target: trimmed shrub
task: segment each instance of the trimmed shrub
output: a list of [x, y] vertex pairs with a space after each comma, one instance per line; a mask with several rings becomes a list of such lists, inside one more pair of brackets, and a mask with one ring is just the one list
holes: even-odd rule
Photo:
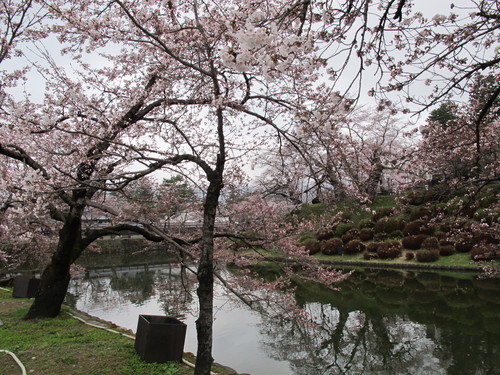
[[378, 255], [376, 253], [370, 252], [364, 252], [363, 257], [366, 260], [373, 260], [378, 259]]
[[351, 241], [359, 238], [359, 231], [355, 229], [351, 229], [341, 237], [344, 244], [346, 244]]
[[453, 224], [449, 222], [441, 222], [439, 225], [439, 230], [446, 234], [452, 232], [453, 228]]
[[325, 241], [321, 243], [321, 252], [326, 255], [336, 255], [342, 253], [343, 249], [343, 243], [341, 239], [337, 238], [332, 238], [332, 239]]
[[384, 241], [388, 239], [389, 237], [389, 235], [388, 234], [384, 232], [379, 232], [381, 233], [375, 233], [373, 239], [376, 241]]
[[428, 221], [420, 220], [416, 220], [409, 223], [404, 227], [403, 232], [405, 236], [422, 234], [431, 235], [434, 233], [434, 227], [430, 226]]
[[463, 239], [459, 239], [455, 244], [455, 250], [460, 253], [466, 253], [471, 251], [475, 244], [473, 240], [469, 238], [461, 238]]
[[373, 220], [371, 219], [362, 219], [361, 221], [360, 219], [358, 226], [360, 229], [367, 228], [373, 228], [374, 224], [375, 224]]
[[456, 253], [455, 247], [452, 245], [443, 245], [445, 246], [441, 246], [439, 250], [441, 256], [448, 256], [452, 255]]
[[441, 244], [441, 241], [447, 240], [447, 234], [443, 232], [439, 231], [440, 232], [436, 232], [434, 235], [439, 241]]
[[401, 242], [397, 240], [393, 240], [388, 242], [389, 246], [396, 248], [402, 249], [402, 244]]
[[390, 241], [392, 242], [386, 242], [379, 245], [377, 252], [377, 256], [381, 259], [393, 259], [397, 258], [401, 256], [401, 245], [399, 242], [395, 241]]
[[388, 237], [391, 238], [402, 238], [403, 236], [403, 232], [401, 230], [398, 230], [394, 231], [390, 233], [389, 233]]
[[311, 243], [306, 243], [304, 247], [306, 251], [307, 251], [309, 255], [313, 255], [319, 253], [321, 250], [321, 246], [320, 242], [309, 242]]
[[372, 253], [376, 253], [380, 244], [381, 243], [375, 242], [371, 242], [366, 245], [366, 249], [367, 251]]
[[364, 228], [359, 231], [359, 236], [360, 240], [364, 241], [368, 241], [373, 239], [374, 235], [374, 230], [370, 228]]
[[439, 240], [435, 237], [428, 237], [424, 239], [421, 245], [422, 248], [429, 249], [438, 249], [439, 247]]
[[473, 237], [473, 242], [477, 244], [477, 243], [484, 242], [482, 243], [498, 244], [499, 242], [498, 236], [496, 236], [493, 232], [492, 228], [487, 228], [482, 230], [474, 232]]
[[364, 252], [367, 246], [360, 241], [358, 240], [352, 240], [346, 244], [344, 248], [344, 253], [349, 254], [355, 254]]
[[405, 255], [405, 259], [408, 261], [413, 260], [415, 256], [416, 255], [412, 252], [406, 252]]
[[453, 240], [449, 239], [446, 237], [443, 238], [439, 240], [439, 245], [442, 246], [454, 246], [455, 242]]
[[497, 246], [489, 244], [481, 244], [474, 246], [471, 252], [471, 259], [475, 261], [490, 261], [500, 259], [500, 252], [497, 247]]
[[435, 249], [430, 250], [428, 249], [424, 249], [419, 251], [416, 253], [416, 258], [418, 262], [433, 262], [437, 261], [440, 257], [440, 255], [439, 250]]
[[315, 234], [318, 241], [325, 241], [335, 237], [336, 235], [336, 233], [332, 230], [323, 230]]
[[341, 223], [337, 225], [335, 229], [335, 233], [337, 237], [341, 237], [345, 234], [351, 229], [353, 228], [352, 224], [342, 223]]
[[405, 226], [405, 223], [402, 217], [385, 217], [383, 218], [382, 218], [376, 222], [374, 228], [373, 228], [375, 233], [382, 233], [380, 232], [390, 233], [398, 230], [402, 230]]
[[420, 235], [413, 235], [407, 236], [402, 239], [402, 244], [404, 248], [412, 250], [416, 250], [420, 249], [423, 242], [429, 236], [427, 236], [423, 234], [418, 234]]

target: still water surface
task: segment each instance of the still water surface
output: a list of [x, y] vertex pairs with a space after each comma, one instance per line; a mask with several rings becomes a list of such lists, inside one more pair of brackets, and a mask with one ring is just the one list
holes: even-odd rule
[[[341, 287], [340, 292], [333, 292], [316, 285], [297, 288], [297, 302], [308, 311], [315, 325], [293, 322], [284, 317], [268, 319], [224, 295], [221, 286], [217, 286], [213, 355], [216, 361], [236, 370], [254, 375], [420, 374], [500, 374], [500, 279], [477, 280], [474, 275], [452, 275], [367, 269], [355, 272]], [[88, 269], [85, 277], [72, 281], [67, 298], [68, 303], [83, 311], [135, 331], [139, 314], [172, 315], [178, 317], [188, 325], [185, 351], [196, 352], [195, 320], [197, 313], [194, 278], [182, 272], [179, 267], [168, 264], [141, 266], [123, 266]]]

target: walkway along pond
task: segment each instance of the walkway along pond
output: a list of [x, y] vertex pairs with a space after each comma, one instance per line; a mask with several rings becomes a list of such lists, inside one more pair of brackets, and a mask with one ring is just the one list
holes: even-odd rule
[[[336, 292], [314, 284], [299, 287], [296, 294], [297, 300], [316, 324], [301, 324], [283, 317], [268, 319], [225, 295], [221, 287], [217, 286], [216, 311], [214, 330], [214, 360], [237, 370], [255, 375], [383, 374], [497, 374], [500, 358], [500, 278], [478, 280], [475, 274], [439, 273], [374, 269], [357, 270]], [[66, 303], [90, 314], [135, 331], [139, 314], [156, 314], [176, 316], [188, 324], [185, 351], [196, 352], [196, 335], [194, 322], [197, 317], [194, 278], [177, 266], [165, 264], [88, 269], [84, 277], [72, 281]]]

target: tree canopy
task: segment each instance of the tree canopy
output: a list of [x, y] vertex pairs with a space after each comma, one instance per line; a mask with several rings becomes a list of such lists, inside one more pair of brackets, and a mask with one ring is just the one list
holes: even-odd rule
[[[329, 184], [340, 196], [348, 190], [373, 199], [384, 173], [404, 172], [408, 183], [431, 174], [449, 174], [451, 169], [472, 170], [474, 178], [498, 180], [498, 153], [499, 37], [499, 2], [492, 0], [470, 0], [457, 7], [450, 3], [450, 13], [426, 18], [411, 0], [348, 0], [340, 3], [323, 0], [267, 1], [195, 0], [82, 0], [74, 3], [61, 0], [2, 0], [0, 60], [0, 232], [3, 242], [27, 243], [35, 241], [52, 250], [42, 277], [42, 285], [26, 318], [58, 315], [69, 282], [71, 264], [100, 237], [130, 229], [153, 241], [166, 243], [195, 264], [200, 308], [196, 374], [208, 374], [212, 363], [211, 348], [213, 309], [214, 258], [228, 254], [228, 239], [266, 247], [303, 263], [304, 273], [329, 285], [345, 277], [336, 271], [322, 268], [311, 260], [301, 262], [308, 253], [296, 243], [296, 233], [313, 229], [315, 223], [295, 223], [287, 219], [294, 205], [270, 203], [258, 195], [249, 195], [227, 210], [235, 218], [224, 232], [216, 229], [224, 191], [242, 186], [247, 178], [243, 168], [251, 154], [270, 165], [270, 189], [285, 195], [293, 203], [301, 202], [300, 178], [311, 178], [318, 189]], [[179, 239], [164, 222], [181, 207], [195, 208], [202, 218], [199, 233]], [[412, 131], [405, 121], [396, 120], [396, 112], [421, 112], [445, 102], [432, 116], [423, 133], [422, 146], [408, 141]], [[97, 228], [89, 225], [88, 216], [105, 216], [107, 225]], [[366, 93], [376, 98], [370, 110], [357, 107]], [[7, 254], [0, 249], [0, 257], [18, 262], [20, 253]], [[178, 175], [186, 178], [186, 185], [175, 179], [160, 181]], [[33, 94], [43, 81], [42, 98]], [[241, 225], [253, 235], [242, 236]], [[464, 177], [463, 173], [453, 170], [452, 177]], [[237, 294], [237, 287], [224, 284]]]

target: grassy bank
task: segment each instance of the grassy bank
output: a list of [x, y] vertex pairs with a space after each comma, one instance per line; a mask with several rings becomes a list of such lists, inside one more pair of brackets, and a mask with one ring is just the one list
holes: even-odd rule
[[396, 259], [384, 260], [380, 259], [368, 260], [364, 259], [363, 254], [335, 255], [329, 255], [317, 254], [313, 256], [324, 262], [333, 264], [337, 263], [342, 264], [346, 263], [361, 264], [368, 266], [379, 266], [390, 265], [395, 268], [419, 268], [438, 269], [456, 269], [457, 271], [464, 270], [477, 270], [477, 272], [481, 272], [482, 268], [490, 263], [481, 264], [471, 261], [469, 254], [460, 253], [441, 258], [431, 263], [421, 263], [414, 259], [410, 260], [407, 260], [404, 255]]
[[[15, 299], [11, 297], [11, 292], [0, 289], [0, 350], [7, 350], [14, 353], [24, 365], [28, 374], [45, 375], [65, 374], [72, 375], [192, 375], [193, 371], [189, 366], [177, 363], [156, 364], [143, 362], [134, 350], [134, 341], [129, 338], [100, 329], [88, 326], [68, 315], [78, 313], [66, 307], [58, 318], [52, 319], [42, 319], [34, 321], [25, 321], [21, 320], [32, 302], [26, 299]], [[21, 371], [12, 358], [7, 354], [0, 351], [0, 375], [19, 375]], [[223, 375], [236, 374], [228, 369], [215, 368], [216, 373]], [[116, 327], [111, 327], [115, 330], [125, 332]], [[105, 325], [105, 322], [98, 322], [99, 325]]]
[[294, 214], [296, 219], [321, 218], [322, 226], [314, 231], [301, 233], [297, 243], [303, 246], [308, 253], [330, 264], [351, 262], [380, 266], [411, 268], [437, 268], [479, 269], [486, 264], [476, 264], [472, 260], [484, 262], [500, 260], [500, 238], [497, 227], [500, 222], [500, 211], [498, 207], [498, 198], [500, 194], [500, 184], [490, 184], [482, 186], [472, 186], [460, 189], [442, 185], [431, 186], [427, 189], [411, 191], [401, 195], [391, 195], [379, 196], [372, 202], [366, 205], [354, 200], [347, 200], [333, 204], [303, 204]]
[[[319, 253], [311, 256], [312, 258], [317, 259], [326, 265], [333, 265], [359, 267], [359, 266], [368, 268], [372, 267], [410, 269], [423, 269], [439, 271], [445, 270], [456, 271], [471, 271], [482, 272], [484, 266], [499, 266], [495, 263], [487, 262], [483, 263], [473, 262], [470, 258], [470, 254], [460, 253], [445, 257], [442, 257], [436, 261], [431, 263], [423, 263], [419, 262], [415, 259], [407, 260], [405, 256], [405, 251], [403, 255], [396, 259], [390, 259], [386, 260], [380, 259], [366, 260], [362, 254], [327, 255]], [[273, 259], [280, 261], [281, 257], [271, 252], [261, 250], [257, 253], [250, 250], [241, 253], [241, 255], [250, 258], [265, 256], [269, 260]]]

